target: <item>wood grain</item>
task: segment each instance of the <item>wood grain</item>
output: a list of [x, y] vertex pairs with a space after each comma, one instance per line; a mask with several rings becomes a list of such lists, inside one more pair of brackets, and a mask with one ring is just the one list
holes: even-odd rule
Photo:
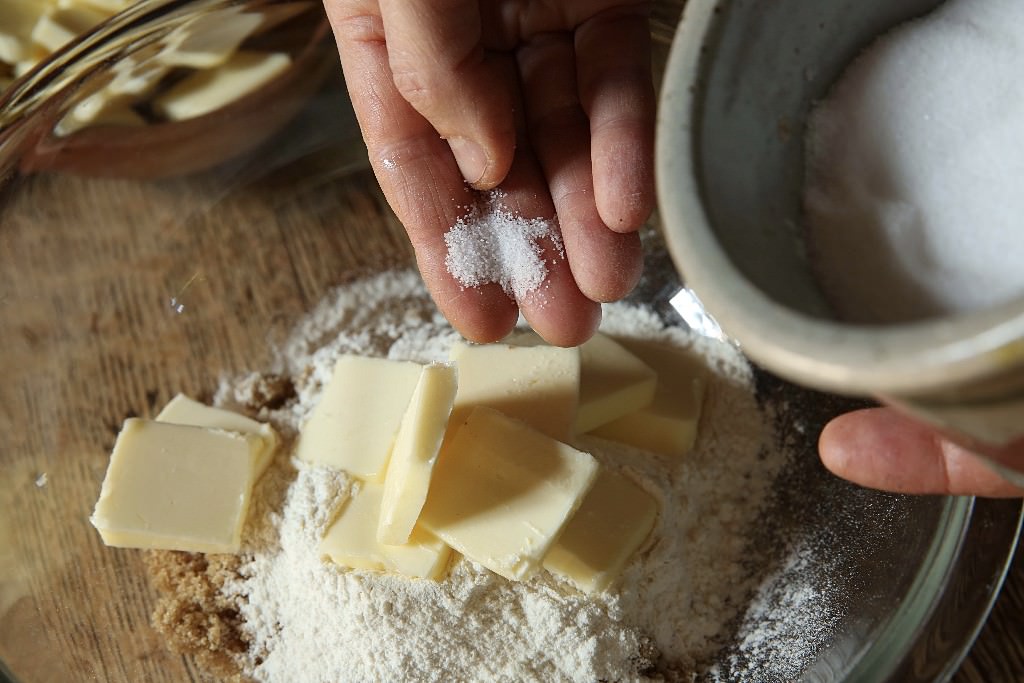
[[[222, 375], [268, 367], [272, 342], [290, 329], [330, 287], [357, 273], [410, 262], [411, 248], [366, 171], [338, 178], [351, 154], [334, 149], [332, 170], [305, 167], [299, 183], [282, 181], [298, 171], [269, 148], [241, 163], [227, 166], [210, 175], [152, 183], [45, 175], [20, 180], [5, 189], [0, 207], [0, 346], [4, 351], [0, 365], [0, 428], [3, 432], [0, 545], [0, 657], [23, 681], [197, 681], [197, 674], [186, 661], [167, 652], [148, 626], [154, 596], [146, 581], [140, 552], [105, 548], [88, 522], [117, 429], [128, 415], [150, 416], [177, 391], [208, 397]], [[351, 133], [336, 131], [338, 144], [353, 142]], [[185, 306], [180, 314], [169, 305], [172, 296]], [[35, 485], [44, 472], [45, 486]]]

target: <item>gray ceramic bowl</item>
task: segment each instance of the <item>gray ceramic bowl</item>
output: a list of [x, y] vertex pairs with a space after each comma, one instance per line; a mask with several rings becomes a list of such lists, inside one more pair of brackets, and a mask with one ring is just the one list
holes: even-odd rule
[[[750, 358], [792, 381], [836, 393], [877, 397], [935, 424], [964, 444], [1015, 470], [1024, 470], [1024, 328], [1024, 299], [968, 314], [886, 327], [846, 325], [835, 320], [811, 273], [802, 239], [803, 126], [807, 113], [859, 51], [886, 30], [937, 7], [937, 0], [832, 0], [824, 1], [690, 0], [672, 48], [659, 111], [657, 179], [660, 206], [672, 255], [683, 275], [728, 334], [739, 341]], [[1009, 472], [1020, 483], [1024, 476]]]

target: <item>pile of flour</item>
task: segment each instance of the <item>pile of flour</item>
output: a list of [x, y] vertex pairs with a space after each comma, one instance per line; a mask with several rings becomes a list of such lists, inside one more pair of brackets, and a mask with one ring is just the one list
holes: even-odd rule
[[[318, 541], [355, 484], [343, 473], [295, 460], [283, 451], [259, 483], [243, 542], [243, 561], [238, 577], [224, 585], [223, 593], [238, 604], [250, 649], [241, 664], [245, 674], [264, 682], [404, 680], [615, 681], [735, 677], [727, 670], [709, 667], [751, 607], [750, 600], [757, 590], [749, 564], [750, 538], [764, 522], [758, 519], [787, 454], [774, 444], [771, 422], [755, 402], [750, 369], [735, 347], [666, 327], [648, 310], [619, 304], [606, 307], [602, 330], [613, 335], [658, 340], [696, 351], [706, 359], [714, 376], [708, 388], [699, 438], [694, 450], [681, 460], [668, 459], [596, 438], [581, 438], [576, 445], [635, 480], [658, 500], [661, 513], [654, 532], [610, 592], [589, 597], [544, 572], [524, 583], [510, 582], [465, 559], [455, 560], [446, 579], [434, 582], [339, 568], [317, 556]], [[325, 300], [298, 328], [283, 348], [276, 373], [294, 378], [295, 398], [280, 408], [260, 411], [286, 435], [293, 435], [316, 402], [339, 354], [346, 353], [420, 361], [444, 360], [457, 335], [439, 315], [414, 271], [397, 271], [350, 283]], [[216, 400], [221, 404], [250, 405], [261, 375], [224, 383]]]

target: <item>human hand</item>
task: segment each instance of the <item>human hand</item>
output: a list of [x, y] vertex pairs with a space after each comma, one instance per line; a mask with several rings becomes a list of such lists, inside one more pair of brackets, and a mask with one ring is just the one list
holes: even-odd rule
[[[490, 0], [324, 0], [339, 48], [346, 81], [375, 173], [387, 199], [409, 234], [424, 281], [442, 312], [465, 337], [482, 342], [500, 339], [515, 325], [518, 307], [537, 332], [554, 345], [575, 345], [587, 339], [600, 323], [600, 302], [617, 300], [633, 289], [643, 266], [638, 230], [652, 210], [654, 102], [647, 3], [630, 0]], [[543, 287], [515, 302], [496, 283], [465, 289], [447, 272], [444, 235], [484, 191], [498, 187], [505, 195], [502, 203], [514, 216], [551, 218], [557, 214], [566, 258], [560, 258], [552, 243], [543, 244], [549, 273]]]
[[901, 493], [971, 495], [991, 497], [1018, 497], [1024, 495], [1024, 491], [1012, 485], [997, 474], [979, 457], [943, 438], [931, 429], [889, 408], [873, 408], [851, 412], [834, 419], [824, 429], [819, 442], [822, 461], [829, 470], [841, 477], [863, 486]]

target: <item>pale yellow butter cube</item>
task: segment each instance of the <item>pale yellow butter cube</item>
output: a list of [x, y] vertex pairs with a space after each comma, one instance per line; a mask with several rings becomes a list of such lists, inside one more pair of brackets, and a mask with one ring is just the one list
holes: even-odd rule
[[446, 544], [423, 529], [416, 528], [404, 545], [384, 545], [377, 542], [376, 533], [384, 491], [382, 485], [374, 483], [364, 483], [356, 494], [346, 503], [338, 517], [328, 530], [320, 544], [320, 552], [337, 564], [355, 569], [390, 571], [410, 577], [437, 579], [443, 574], [447, 566], [451, 550]]
[[78, 36], [90, 30], [108, 18], [109, 14], [85, 5], [74, 5], [66, 4], [62, 7], [57, 7], [48, 11], [38, 19], [31, 32], [31, 39], [37, 45], [51, 52], [55, 52]]
[[690, 450], [695, 442], [707, 380], [708, 369], [695, 354], [685, 350], [651, 342], [624, 340], [623, 344], [646, 364], [654, 369], [658, 377], [654, 398], [650, 405], [636, 412], [624, 416], [590, 431], [593, 435], [669, 456], [682, 456]]
[[121, 96], [128, 96], [135, 99], [148, 95], [156, 86], [171, 70], [168, 66], [161, 64], [156, 58], [160, 53], [150, 46], [128, 56], [114, 64], [111, 69], [114, 76], [103, 90], [104, 95], [109, 98], [117, 98]]
[[34, 58], [31, 36], [32, 31], [38, 21], [50, 8], [50, 3], [43, 0], [0, 0], [0, 62], [12, 64]]
[[[652, 402], [657, 379], [654, 371], [612, 338], [598, 333], [579, 347], [580, 359], [579, 397], [573, 431], [578, 434], [587, 432], [601, 425], [643, 408]], [[506, 340], [509, 344], [520, 346], [545, 346], [546, 342], [533, 331], [512, 333]]]
[[179, 393], [162, 409], [155, 419], [162, 422], [203, 427], [253, 435], [261, 438], [264, 445], [254, 466], [254, 473], [257, 477], [265, 470], [278, 446], [279, 438], [275, 430], [271, 426], [232, 411], [208, 406]]
[[257, 90], [285, 71], [291, 64], [290, 55], [283, 53], [265, 53], [238, 51], [218, 67], [200, 71], [184, 79], [154, 101], [154, 108], [170, 121], [181, 121], [199, 117], [222, 108]]
[[369, 481], [383, 480], [392, 447], [400, 425], [420, 376], [423, 366], [416, 363], [346, 355], [338, 360], [330, 381], [301, 431], [296, 454], [302, 460], [342, 469], [357, 477]]
[[655, 371], [616, 341], [599, 333], [580, 346], [581, 361], [580, 400], [575, 423], [575, 433], [584, 433], [628, 414], [642, 409], [652, 402], [656, 390], [657, 378]]
[[[657, 376], [643, 361], [610, 337], [598, 333], [580, 346], [580, 400], [572, 427], [574, 433], [581, 434], [646, 407], [654, 397], [654, 389], [657, 383]], [[543, 346], [547, 344], [536, 332], [520, 332], [510, 335], [506, 341], [517, 346]]]
[[530, 347], [500, 343], [484, 345], [458, 343], [451, 349], [450, 360], [456, 363], [459, 375], [459, 385], [450, 425], [457, 428], [475, 406], [487, 406], [520, 420], [553, 438], [564, 441], [570, 437], [579, 397], [580, 363], [578, 350], [546, 346]]
[[28, 73], [38, 65], [42, 61], [47, 58], [49, 53], [44, 49], [31, 44], [24, 54], [22, 60], [15, 63], [12, 69], [13, 74], [16, 78], [20, 78]]
[[144, 126], [148, 122], [133, 107], [153, 90], [162, 78], [170, 71], [169, 67], [153, 63], [151, 55], [143, 54], [133, 55], [117, 62], [111, 69], [114, 77], [104, 87], [80, 99], [66, 116], [59, 122], [57, 130], [59, 135], [68, 135], [82, 129], [105, 125], [130, 126]]
[[61, 23], [51, 12], [39, 18], [30, 36], [33, 44], [49, 52], [53, 52], [58, 50], [77, 36], [79, 31]]
[[112, 15], [125, 9], [132, 5], [135, 0], [73, 0], [71, 3], [66, 0], [62, 0], [62, 4], [82, 4], [92, 6], [98, 10]]
[[55, 129], [57, 134], [61, 136], [66, 136], [83, 129], [102, 126], [124, 126], [137, 127], [146, 125], [145, 119], [132, 107], [133, 101], [129, 98], [108, 96], [105, 90], [85, 98], [77, 105], [63, 118], [59, 121]]
[[4, 64], [12, 65], [21, 60], [24, 47], [22, 41], [16, 36], [0, 30], [0, 67]]
[[116, 442], [91, 521], [108, 545], [216, 553], [237, 552], [255, 478], [254, 471], [264, 444], [259, 436], [131, 418], [126, 420]]
[[509, 579], [521, 580], [535, 574], [551, 545], [578, 506], [597, 475], [598, 464], [590, 454], [576, 450], [490, 408], [477, 407], [444, 446], [435, 468], [427, 500], [420, 517], [420, 524], [470, 559]]
[[18, 62], [23, 60], [23, 56], [26, 51], [26, 45], [24, 40], [13, 34], [0, 28], [0, 64], [4, 64], [13, 65]]
[[245, 12], [242, 6], [219, 9], [196, 16], [173, 30], [165, 39], [166, 47], [157, 58], [160, 62], [169, 66], [208, 69], [224, 64], [238, 49], [242, 42], [256, 31], [264, 23], [261, 14]]
[[399, 429], [387, 468], [377, 538], [380, 543], [394, 545], [405, 544], [412, 533], [427, 495], [432, 473], [445, 433], [457, 389], [456, 372], [453, 366], [433, 364], [423, 368], [421, 375]]
[[657, 503], [648, 493], [624, 476], [607, 470], [602, 470], [581, 505], [543, 561], [543, 566], [549, 571], [570, 581], [586, 593], [606, 590], [620, 574], [626, 563], [649, 535], [657, 517]]

